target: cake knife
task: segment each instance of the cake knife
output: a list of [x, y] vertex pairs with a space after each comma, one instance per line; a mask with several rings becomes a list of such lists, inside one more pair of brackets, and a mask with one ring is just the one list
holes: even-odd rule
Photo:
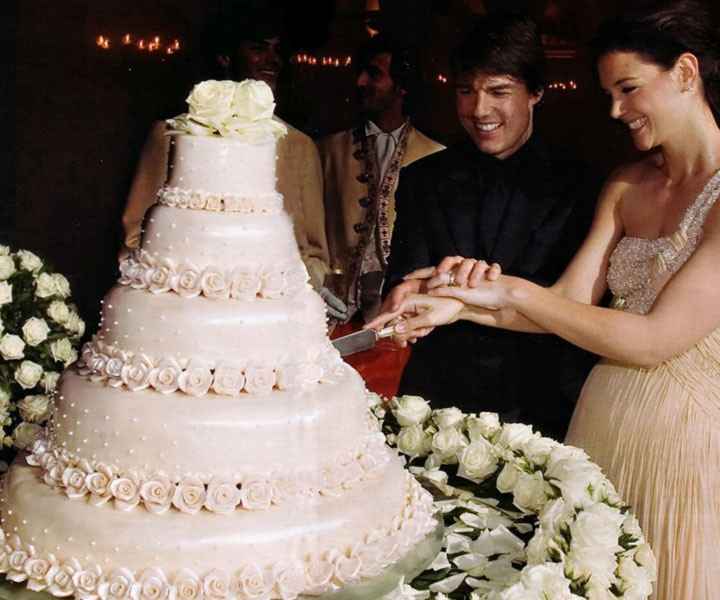
[[339, 352], [341, 356], [347, 356], [362, 351], [372, 349], [376, 344], [379, 339], [390, 337], [394, 334], [394, 326], [389, 326], [378, 331], [371, 329], [367, 329], [352, 333], [332, 340], [332, 344]]

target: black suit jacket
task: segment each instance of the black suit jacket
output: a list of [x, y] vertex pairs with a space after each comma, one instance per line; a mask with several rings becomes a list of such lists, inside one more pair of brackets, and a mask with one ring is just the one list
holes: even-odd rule
[[[498, 262], [507, 274], [520, 276], [544, 285], [554, 283], [578, 248], [591, 224], [599, 179], [578, 161], [550, 148], [533, 136], [515, 155], [501, 161], [480, 153], [469, 140], [413, 163], [402, 171], [396, 198], [397, 218], [394, 229], [386, 291], [401, 281], [402, 276], [417, 268], [438, 264], [445, 256], [458, 255]], [[499, 412], [507, 419], [529, 422], [550, 435], [563, 436], [576, 398], [594, 358], [554, 336], [517, 333], [462, 322], [439, 328], [416, 344], [401, 381], [400, 392], [424, 395], [435, 407], [456, 405], [470, 412], [490, 410]]]

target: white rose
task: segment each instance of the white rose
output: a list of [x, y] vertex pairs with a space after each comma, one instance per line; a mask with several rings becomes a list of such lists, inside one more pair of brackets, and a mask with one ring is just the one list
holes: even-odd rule
[[68, 280], [61, 274], [56, 273], [51, 275], [54, 283], [54, 287], [57, 294], [63, 298], [66, 298], [70, 296], [70, 285]]
[[230, 588], [229, 581], [227, 574], [219, 570], [216, 569], [206, 574], [203, 581], [204, 600], [219, 600], [227, 598], [229, 595]]
[[618, 543], [623, 516], [619, 511], [601, 503], [597, 503], [580, 512], [570, 526], [571, 541], [570, 550], [567, 556], [567, 565], [576, 576], [591, 576], [596, 585], [606, 588], [610, 586], [613, 580], [613, 575], [617, 566], [616, 553], [622, 550]]
[[67, 320], [64, 324], [65, 328], [71, 333], [78, 337], [80, 337], [84, 334], [85, 330], [85, 323], [76, 312], [71, 312], [69, 315]]
[[173, 288], [173, 281], [175, 277], [174, 270], [174, 266], [168, 261], [164, 261], [146, 269], [143, 275], [143, 280], [149, 291], [155, 294], [164, 293]]
[[195, 573], [188, 569], [183, 569], [176, 573], [174, 578], [177, 600], [201, 600], [203, 593], [202, 588], [202, 584], [199, 577]]
[[172, 289], [181, 296], [187, 298], [199, 296], [201, 292], [201, 271], [195, 266], [189, 264], [185, 264], [178, 267], [178, 276], [172, 280]]
[[240, 490], [240, 497], [243, 508], [251, 510], [264, 510], [269, 508], [272, 502], [273, 496], [272, 491], [272, 487], [268, 482], [259, 480], [254, 481], [250, 480], [242, 483]]
[[512, 463], [508, 462], [504, 466], [497, 479], [497, 489], [502, 493], [508, 493], [512, 491], [518, 479], [520, 472]]
[[242, 566], [236, 571], [234, 576], [233, 587], [240, 599], [247, 600], [264, 600], [269, 598], [272, 590], [272, 582], [268, 580], [263, 571], [255, 564], [247, 564]]
[[559, 445], [556, 441], [546, 437], [532, 437], [526, 442], [522, 448], [522, 450], [529, 460], [535, 464], [541, 466], [546, 464], [553, 449]]
[[42, 260], [38, 256], [31, 252], [26, 250], [21, 250], [16, 253], [16, 255], [20, 260], [20, 265], [22, 269], [33, 272], [39, 271], [43, 265]]
[[464, 448], [459, 458], [458, 476], [479, 483], [491, 475], [496, 471], [498, 465], [498, 461], [493, 450], [493, 447], [488, 441], [481, 437]]
[[211, 267], [206, 267], [200, 278], [200, 285], [203, 295], [209, 298], [216, 299], [224, 299], [229, 297], [230, 291], [230, 286], [224, 274], [218, 269]]
[[280, 596], [284, 600], [291, 600], [297, 598], [298, 595], [302, 593], [305, 587], [305, 576], [303, 566], [297, 562], [274, 564], [273, 569], [272, 576]]
[[392, 412], [401, 427], [405, 427], [413, 425], [421, 425], [431, 415], [431, 409], [429, 403], [419, 396], [405, 395], [394, 400], [392, 404]]
[[156, 475], [144, 483], [140, 489], [140, 496], [144, 503], [145, 508], [150, 512], [154, 514], [163, 514], [170, 508], [175, 490], [173, 485], [168, 478], [162, 475]]
[[70, 310], [65, 302], [59, 300], [55, 300], [51, 302], [47, 309], [48, 316], [56, 322], [60, 324], [64, 324], [70, 316]]
[[236, 396], [240, 394], [245, 384], [245, 377], [241, 368], [228, 365], [220, 365], [214, 372], [212, 389], [218, 394], [230, 396]]
[[169, 358], [165, 358], [160, 361], [155, 369], [153, 369], [150, 375], [150, 385], [156, 390], [161, 393], [166, 394], [174, 393], [179, 387], [179, 381], [182, 374], [182, 370], [179, 364], [175, 359]]
[[362, 565], [359, 558], [350, 556], [350, 557], [341, 554], [335, 561], [335, 577], [343, 584], [348, 583], [358, 578], [358, 575]]
[[73, 577], [76, 572], [80, 570], [80, 565], [76, 559], [69, 559], [62, 563], [52, 575], [48, 591], [53, 595], [61, 597], [66, 597], [74, 594], [73, 585]]
[[619, 586], [623, 592], [622, 598], [626, 600], [645, 600], [652, 594], [653, 590], [652, 582], [654, 579], [650, 573], [635, 562], [632, 558], [626, 557], [621, 557], [618, 569], [618, 574], [623, 583]]
[[433, 419], [440, 429], [458, 426], [463, 421], [464, 417], [462, 411], [455, 407], [449, 407], [451, 408], [438, 409], [433, 412]]
[[189, 114], [192, 119], [216, 128], [230, 120], [233, 114], [233, 102], [237, 85], [231, 81], [224, 81], [208, 80], [195, 85], [186, 100], [189, 106]]
[[58, 381], [60, 377], [60, 373], [52, 371], [46, 371], [43, 375], [41, 380], [41, 384], [45, 392], [49, 393], [56, 389]]
[[466, 425], [470, 439], [473, 441], [482, 438], [491, 439], [501, 428], [499, 417], [497, 413], [486, 412], [482, 412], [477, 416], [472, 415], [467, 417], [466, 421]]
[[49, 559], [36, 556], [29, 558], [24, 565], [24, 571], [28, 578], [27, 586], [30, 590], [38, 592], [47, 589], [50, 580], [57, 569], [57, 563], [56, 559], [53, 555], [49, 555]]
[[646, 543], [643, 543], [637, 546], [634, 558], [638, 564], [647, 569], [651, 574], [655, 574], [657, 570], [657, 565], [655, 557], [650, 546]]
[[8, 246], [4, 245], [0, 245], [0, 256], [2, 256], [10, 254], [10, 249]]
[[41, 343], [46, 340], [50, 329], [44, 319], [32, 317], [25, 321], [22, 327], [23, 336], [28, 345], [33, 346], [37, 346]]
[[88, 600], [97, 598], [97, 589], [100, 583], [102, 575], [102, 571], [98, 565], [93, 565], [81, 570], [76, 571], [72, 576], [72, 580], [73, 584], [76, 589], [76, 593], [79, 600]]
[[57, 294], [56, 282], [52, 275], [47, 273], [41, 273], [37, 278], [35, 282], [36, 286], [35, 295], [40, 298], [47, 298]]
[[114, 504], [116, 508], [125, 511], [129, 511], [136, 507], [140, 501], [140, 487], [138, 478], [134, 476], [129, 477], [123, 477], [115, 479], [111, 482], [110, 490], [114, 498]]
[[197, 136], [210, 136], [214, 134], [214, 128], [208, 127], [207, 125], [194, 121], [191, 116], [185, 113], [166, 120], [172, 131], [185, 133]]
[[554, 450], [551, 454], [550, 465], [546, 471], [546, 478], [554, 483], [561, 489], [564, 499], [573, 506], [582, 507], [594, 503], [591, 491], [601, 489], [605, 480], [601, 470], [598, 466], [587, 460], [579, 460], [571, 458], [551, 462]]
[[178, 382], [179, 387], [182, 391], [190, 395], [197, 396], [204, 396], [208, 391], [212, 382], [212, 375], [209, 369], [203, 366], [191, 366], [180, 375]]
[[18, 406], [21, 416], [25, 421], [33, 423], [41, 423], [49, 418], [51, 406], [49, 397], [46, 395], [28, 395], [19, 402]]
[[0, 355], [6, 360], [17, 360], [24, 357], [25, 342], [19, 336], [11, 334], [5, 334], [0, 340]]
[[73, 348], [69, 338], [62, 338], [50, 343], [50, 352], [54, 360], [62, 363], [66, 367], [77, 359], [77, 354]]
[[544, 480], [541, 472], [537, 471], [531, 475], [522, 471], [518, 477], [513, 489], [514, 502], [517, 507], [530, 512], [539, 512], [544, 506], [548, 499], [549, 485]]
[[249, 122], [268, 119], [272, 118], [275, 106], [273, 94], [269, 85], [263, 81], [251, 80], [245, 80], [236, 84], [232, 101], [232, 111], [237, 119], [244, 122]]
[[442, 429], [433, 436], [431, 448], [436, 455], [441, 459], [444, 464], [453, 464], [457, 462], [457, 456], [468, 443], [467, 439], [463, 435], [458, 429], [453, 427]]
[[0, 306], [7, 304], [12, 302], [12, 290], [13, 286], [4, 280], [3, 282], [0, 282]]
[[72, 499], [84, 497], [88, 492], [86, 483], [87, 473], [81, 469], [76, 467], [68, 467], [63, 471], [62, 482], [67, 496]]
[[245, 389], [248, 393], [261, 395], [270, 393], [276, 382], [276, 377], [274, 371], [271, 367], [255, 366], [249, 366], [245, 372]]
[[10, 389], [2, 386], [0, 386], [0, 424], [4, 420], [11, 397]]
[[[551, 598], [554, 600], [570, 600], [577, 597], [572, 594], [569, 587], [570, 581], [565, 577], [562, 565], [558, 563], [554, 564], [547, 564], [534, 566], [524, 570], [521, 576], [521, 581], [518, 585], [523, 587], [524, 595], [518, 596], [518, 598]], [[511, 599], [516, 596], [510, 596]]]
[[528, 443], [533, 436], [532, 428], [528, 425], [517, 423], [507, 423], [503, 425], [497, 442], [513, 450], [519, 450], [524, 444]]
[[170, 594], [172, 589], [163, 571], [157, 568], [146, 568], [139, 577], [138, 586], [138, 600], [174, 600], [174, 594]]
[[28, 423], [20, 423], [15, 429], [13, 433], [13, 440], [16, 447], [22, 450], [28, 449], [42, 436], [43, 428], [36, 424]]
[[311, 589], [314, 593], [322, 592], [329, 583], [332, 578], [334, 571], [334, 567], [328, 559], [324, 558], [315, 558], [311, 557], [305, 564], [305, 569], [306, 579], [310, 586], [309, 593]]
[[19, 385], [25, 389], [30, 389], [36, 386], [42, 376], [43, 372], [42, 366], [32, 361], [24, 360], [15, 371], [14, 376]]
[[206, 500], [206, 490], [204, 484], [198, 479], [192, 478], [188, 478], [181, 481], [176, 487], [172, 502], [175, 507], [182, 512], [188, 514], [197, 514], [202, 508]]
[[214, 477], [208, 486], [205, 506], [209, 511], [225, 514], [232, 513], [241, 501], [241, 493], [237, 486], [234, 482], [217, 477]]
[[112, 493], [110, 486], [115, 477], [112, 467], [101, 463], [96, 466], [94, 472], [88, 474], [86, 478], [86, 485], [91, 496], [90, 503], [96, 506], [104, 504], [112, 498]]
[[16, 270], [15, 264], [12, 256], [2, 255], [4, 256], [0, 256], [0, 280], [5, 280], [9, 278]]
[[432, 440], [431, 436], [423, 430], [422, 426], [418, 424], [401, 428], [396, 440], [396, 444], [399, 451], [410, 456], [423, 456], [427, 455], [431, 448]]
[[255, 299], [260, 290], [261, 282], [260, 276], [254, 270], [247, 268], [237, 268], [233, 270], [231, 277], [230, 292], [231, 297], [238, 300], [251, 300]]
[[140, 391], [150, 386], [150, 380], [153, 369], [152, 361], [146, 356], [142, 354], [137, 354], [132, 357], [131, 361], [123, 366], [121, 372], [121, 379], [130, 391]]
[[136, 600], [139, 590], [133, 574], [129, 569], [121, 568], [115, 568], [108, 574], [103, 577], [101, 582], [98, 587], [99, 596], [104, 600]]

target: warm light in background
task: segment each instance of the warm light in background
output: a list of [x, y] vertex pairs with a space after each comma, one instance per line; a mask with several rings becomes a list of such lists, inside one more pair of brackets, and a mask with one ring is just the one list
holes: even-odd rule
[[[181, 50], [181, 41], [176, 38], [165, 47], [161, 40], [161, 36], [157, 35], [153, 36], [152, 41], [147, 44], [144, 38], [139, 38], [135, 44], [133, 40], [137, 38], [131, 33], [127, 33], [119, 39], [119, 44], [128, 47], [132, 46], [141, 51], [147, 51], [153, 53], [159, 51], [164, 50], [163, 54], [172, 55]], [[107, 36], [103, 35], [99, 35], [95, 41], [96, 46], [105, 50], [111, 49], [111, 39]]]
[[317, 58], [319, 57], [304, 53], [300, 53], [295, 55], [291, 58], [291, 62], [297, 64], [313, 66], [334, 67], [349, 67], [352, 63], [352, 57], [348, 55], [344, 56], [335, 56], [327, 55]]

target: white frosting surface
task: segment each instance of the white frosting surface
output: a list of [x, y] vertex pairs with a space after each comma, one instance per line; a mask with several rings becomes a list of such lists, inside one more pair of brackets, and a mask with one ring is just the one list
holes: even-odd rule
[[52, 439], [53, 446], [65, 448], [79, 457], [115, 465], [123, 469], [135, 468], [150, 472], [163, 471], [172, 477], [200, 473], [224, 476], [249, 473], [264, 473], [276, 470], [289, 471], [308, 468], [355, 449], [368, 433], [365, 417], [367, 408], [362, 381], [354, 371], [347, 369], [341, 382], [318, 385], [300, 392], [275, 391], [267, 396], [245, 396], [237, 399], [210, 394], [201, 398], [177, 394], [166, 395], [150, 390], [130, 392], [91, 382], [69, 370], [63, 376], [55, 415]]
[[209, 265], [220, 268], [233, 268], [239, 265], [251, 265], [259, 269], [278, 261], [299, 261], [299, 253], [294, 236], [292, 222], [286, 213], [271, 216], [221, 212], [186, 210], [156, 204], [148, 214], [144, 226], [143, 249], [156, 258], [169, 258], [178, 263], [189, 263], [201, 268]]
[[180, 134], [172, 134], [171, 141], [170, 171], [167, 184], [172, 187], [177, 187], [193, 190], [240, 195], [260, 195], [274, 192], [276, 181], [275, 176], [276, 144], [275, 139], [269, 136], [264, 142], [250, 143], [233, 138], [214, 136], [196, 136]]
[[326, 332], [326, 325], [323, 301], [309, 288], [292, 298], [281, 298], [265, 301], [243, 301], [228, 299], [214, 299], [203, 297], [185, 298], [175, 294], [152, 294], [145, 290], [139, 290], [117, 285], [105, 297], [100, 328], [96, 339], [126, 351], [149, 354], [155, 358], [167, 357], [196, 360], [202, 364], [215, 365], [221, 363], [244, 365], [250, 363], [274, 367], [278, 364], [315, 358], [331, 347]]

